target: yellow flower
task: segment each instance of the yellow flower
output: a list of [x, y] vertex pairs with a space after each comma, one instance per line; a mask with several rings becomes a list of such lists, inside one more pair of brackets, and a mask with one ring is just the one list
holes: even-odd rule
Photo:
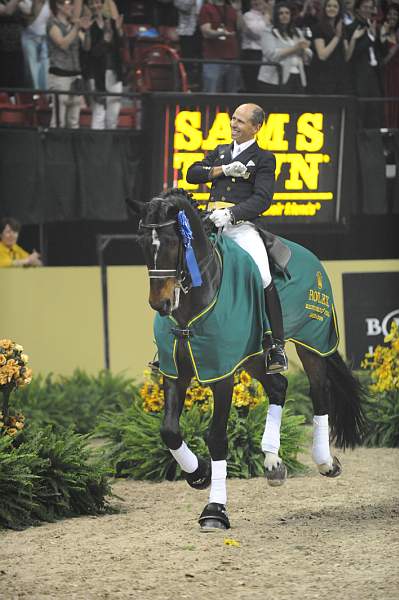
[[252, 383], [252, 379], [250, 375], [244, 370], [240, 372], [240, 381], [244, 386], [248, 386]]
[[240, 547], [240, 543], [236, 540], [229, 538], [225, 538], [224, 540], [224, 544], [229, 546]]
[[14, 347], [16, 351], [20, 353], [23, 352], [24, 349], [22, 345], [18, 344], [14, 344], [16, 345]]
[[24, 364], [28, 363], [29, 359], [29, 356], [26, 354], [22, 353], [20, 359], [21, 357], [21, 360]]
[[7, 350], [13, 347], [13, 343], [11, 340], [7, 339], [1, 339], [0, 342], [0, 347], [5, 348], [3, 349]]
[[6, 362], [6, 357], [2, 354], [0, 352], [0, 366], [4, 365]]

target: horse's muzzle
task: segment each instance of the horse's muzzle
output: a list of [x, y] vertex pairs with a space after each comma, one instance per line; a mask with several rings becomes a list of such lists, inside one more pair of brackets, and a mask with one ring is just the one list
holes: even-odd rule
[[161, 302], [152, 302], [150, 299], [150, 306], [162, 316], [167, 316], [171, 314], [172, 310], [172, 304], [170, 300], [165, 300]]
[[175, 287], [175, 278], [169, 278], [161, 283], [155, 280], [151, 282], [150, 286], [149, 303], [153, 310], [157, 311], [162, 316], [170, 315], [172, 311], [174, 299]]

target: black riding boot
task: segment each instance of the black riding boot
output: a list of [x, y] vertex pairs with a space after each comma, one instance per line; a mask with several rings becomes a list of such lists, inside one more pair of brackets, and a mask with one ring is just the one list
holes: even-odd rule
[[272, 332], [272, 346], [268, 345], [264, 348], [266, 353], [266, 370], [267, 374], [274, 374], [288, 369], [288, 360], [284, 348], [284, 332], [281, 305], [278, 293], [273, 282], [264, 290], [265, 296], [265, 301], [267, 314], [269, 319]]

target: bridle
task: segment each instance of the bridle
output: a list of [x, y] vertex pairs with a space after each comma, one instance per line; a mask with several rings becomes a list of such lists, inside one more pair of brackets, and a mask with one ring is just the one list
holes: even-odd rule
[[[179, 302], [180, 289], [186, 295], [192, 288], [191, 278], [188, 277], [188, 273], [185, 268], [184, 251], [183, 243], [181, 238], [179, 235], [179, 244], [177, 262], [176, 268], [172, 269], [152, 269], [148, 268], [149, 279], [159, 279], [176, 278], [175, 294], [175, 300], [174, 305], [177, 306]], [[178, 224], [174, 218], [163, 223], [148, 223], [144, 224], [140, 219], [138, 230], [143, 229], [152, 230], [155, 232], [160, 229]], [[212, 251], [206, 259], [198, 263], [204, 269], [215, 256], [217, 244], [222, 231], [220, 228], [213, 244], [211, 242]]]
[[[179, 237], [179, 243], [177, 263], [176, 268], [172, 269], [152, 269], [148, 268], [149, 278], [152, 279], [157, 279], [176, 278], [177, 283], [176, 288], [181, 289], [186, 294], [192, 288], [191, 283], [185, 284], [188, 274], [184, 267], [184, 257], [182, 240]], [[176, 225], [176, 220], [172, 219], [163, 223], [151, 223], [145, 224], [140, 221], [139, 225], [139, 229], [150, 229], [156, 232], [159, 229], [174, 225]]]

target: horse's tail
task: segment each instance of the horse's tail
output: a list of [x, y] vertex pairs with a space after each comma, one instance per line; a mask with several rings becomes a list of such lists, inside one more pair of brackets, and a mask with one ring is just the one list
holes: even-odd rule
[[363, 404], [366, 395], [363, 387], [358, 380], [351, 372], [337, 351], [327, 358], [327, 376], [331, 394], [330, 413], [329, 411], [330, 421], [331, 441], [338, 447], [343, 449], [348, 448], [352, 448], [362, 443], [366, 430], [367, 422], [363, 408]]

